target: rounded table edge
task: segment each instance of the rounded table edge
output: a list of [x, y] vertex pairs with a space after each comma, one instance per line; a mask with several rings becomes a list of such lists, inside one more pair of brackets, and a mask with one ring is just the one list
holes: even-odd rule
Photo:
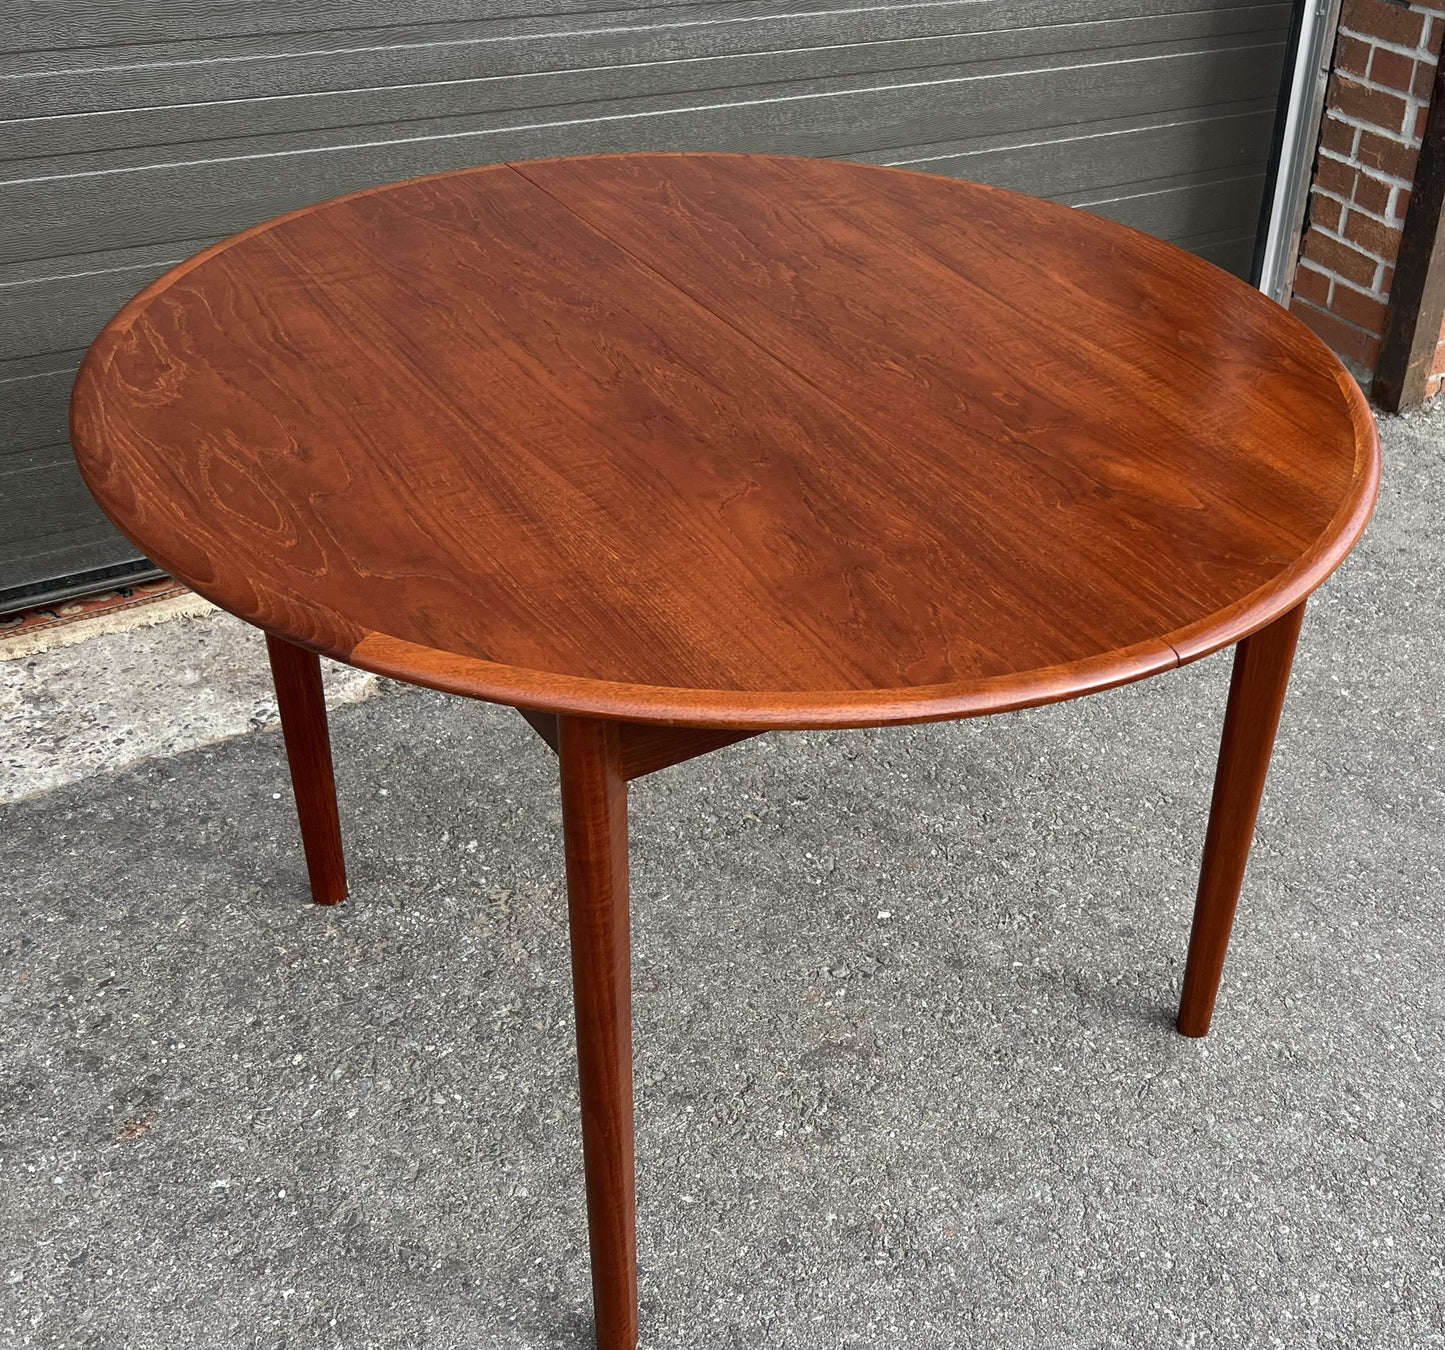
[[[492, 663], [357, 627], [339, 614], [296, 600], [285, 619], [224, 602], [131, 534], [92, 478], [82, 406], [87, 392], [137, 315], [158, 295], [211, 258], [245, 239], [330, 206], [431, 180], [513, 170], [505, 160], [371, 186], [306, 205], [234, 232], [171, 268], [136, 293], [107, 322], [84, 355], [71, 392], [70, 427], [80, 473], [106, 516], [136, 547], [213, 604], [264, 631], [328, 657], [388, 678], [482, 700], [554, 713], [662, 725], [741, 730], [846, 728], [906, 724], [971, 717], [1064, 701], [1139, 680], [1209, 655], [1258, 631], [1302, 602], [1338, 568], [1359, 538], [1373, 512], [1380, 476], [1378, 427], [1359, 386], [1328, 346], [1297, 319], [1300, 328], [1327, 356], [1347, 405], [1355, 435], [1356, 457], [1352, 491], [1313, 546], [1268, 583], [1233, 604], [1183, 628], [1069, 664], [951, 684], [888, 689], [791, 692], [685, 689], [614, 683]], [[285, 621], [305, 617], [304, 627]]]
[[951, 684], [882, 689], [806, 691], [768, 691], [689, 689], [629, 684], [529, 670], [430, 648], [372, 631], [345, 655], [329, 650], [324, 653], [379, 675], [480, 700], [557, 714], [680, 727], [745, 730], [856, 728], [958, 719], [1057, 702], [1128, 683], [1177, 667], [1180, 658], [1169, 643], [1156, 639], [1066, 665]]
[[1312, 547], [1269, 582], [1233, 604], [1187, 626], [1161, 636], [1177, 651], [1182, 665], [1200, 659], [1255, 633], [1303, 602], [1329, 578], [1351, 552], [1369, 522], [1377, 500], [1381, 474], [1381, 452], [1377, 425], [1363, 391], [1334, 353], [1313, 332], [1309, 334], [1333, 361], [1335, 379], [1348, 407], [1355, 438], [1355, 470], [1351, 490]]

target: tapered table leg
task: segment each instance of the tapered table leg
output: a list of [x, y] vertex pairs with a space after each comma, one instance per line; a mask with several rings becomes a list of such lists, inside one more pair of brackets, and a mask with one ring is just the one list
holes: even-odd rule
[[638, 1333], [631, 1018], [627, 797], [617, 724], [562, 715], [557, 726], [566, 860], [584, 1155], [594, 1309], [598, 1350], [635, 1350]]
[[347, 888], [323, 686], [318, 655], [268, 633], [266, 639], [313, 898], [319, 904], [332, 905], [346, 898]]
[[1304, 602], [1237, 644], [1177, 1025], [1182, 1034], [1200, 1038], [1209, 1030], [1236, 908], [1304, 612]]

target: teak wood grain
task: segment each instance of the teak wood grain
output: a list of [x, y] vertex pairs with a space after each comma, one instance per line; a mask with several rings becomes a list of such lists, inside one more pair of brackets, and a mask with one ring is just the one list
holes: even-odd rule
[[[658, 726], [638, 723], [623, 723], [619, 725], [621, 765], [624, 778], [628, 781], [677, 764], [749, 738], [758, 733]], [[556, 715], [523, 708], [517, 710], [554, 752], [558, 750], [558, 719]]]
[[1378, 440], [1359, 391], [1326, 347], [1284, 311], [1208, 264], [1120, 226], [1014, 194], [871, 165], [681, 154], [507, 164], [376, 189], [285, 217], [215, 246], [145, 290], [108, 325], [84, 363], [72, 400], [76, 454], [99, 501], [137, 545], [215, 602], [267, 630], [314, 896], [331, 903], [346, 893], [317, 650], [405, 680], [514, 705], [559, 755], [594, 1299], [601, 1350], [634, 1350], [637, 1326], [626, 782], [768, 728], [867, 725], [973, 715], [1090, 693], [1238, 643], [1179, 1019], [1185, 1035], [1208, 1030], [1306, 597], [1346, 554], [1367, 520], [1378, 482]]
[[634, 1350], [638, 1334], [631, 1004], [627, 788], [622, 769], [618, 724], [563, 716], [557, 725], [564, 831], [592, 1283], [597, 1350]]
[[266, 640], [312, 894], [317, 903], [329, 905], [343, 901], [348, 892], [323, 684], [318, 656], [269, 633]]
[[1343, 557], [1368, 518], [1379, 470], [1374, 426], [1357, 388], [1323, 344], [1273, 303], [1207, 263], [1105, 220], [997, 189], [877, 166], [756, 156], [646, 155], [493, 166], [372, 190], [287, 216], [213, 247], [143, 291], [96, 340], [75, 386], [72, 430], [82, 470], [106, 512], [150, 556], [225, 608], [297, 643], [397, 678], [541, 710], [678, 726], [750, 728], [877, 724], [969, 715], [1063, 698], [1155, 673], [1247, 635], [1296, 605]]
[[1237, 645], [1217, 768], [1177, 1026], [1182, 1035], [1201, 1038], [1209, 1031], [1229, 940], [1305, 608], [1303, 602], [1270, 625], [1246, 638]]

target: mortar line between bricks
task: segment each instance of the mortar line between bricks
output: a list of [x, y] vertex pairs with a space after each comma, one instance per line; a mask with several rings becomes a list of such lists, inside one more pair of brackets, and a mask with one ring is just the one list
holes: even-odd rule
[[[1357, 155], [1344, 156], [1339, 153], [1321, 149], [1320, 154], [1321, 158], [1357, 171], [1366, 173], [1385, 182], [1390, 186], [1408, 188], [1413, 186], [1413, 182], [1382, 169], [1378, 169], [1360, 160]], [[1311, 190], [1338, 196], [1335, 190], [1319, 186], [1316, 182]], [[1402, 148], [1419, 150], [1419, 146], [1406, 146], [1402, 144]]]
[[[1412, 112], [1419, 107], [1428, 106], [1429, 101], [1421, 99], [1411, 91], [1380, 83], [1370, 77], [1349, 72], [1340, 72], [1341, 78], [1361, 87], [1400, 98], [1413, 105]], [[1435, 64], [1432, 60], [1431, 67]]]
[[[1335, 202], [1346, 208], [1358, 211], [1382, 224], [1396, 228], [1400, 228], [1403, 222], [1399, 219], [1392, 217], [1382, 217], [1357, 204], [1353, 199], [1341, 197], [1335, 193], [1324, 189], [1314, 188], [1312, 193]], [[1396, 191], [1403, 190], [1399, 183], [1389, 184]], [[1330, 227], [1320, 225], [1320, 230], [1328, 232]]]
[[[1383, 263], [1388, 266], [1394, 266], [1395, 262], [1336, 231], [1327, 228], [1322, 225], [1317, 226], [1312, 224], [1311, 228], [1323, 236], [1329, 238], [1350, 248], [1362, 256], [1370, 259], [1377, 263]], [[1399, 226], [1391, 226], [1398, 230]]]
[[1419, 47], [1413, 48], [1342, 25], [1338, 31], [1340, 36], [1353, 38], [1372, 47], [1376, 47], [1417, 60], [1423, 60], [1433, 65], [1436, 61], [1435, 55], [1423, 42]]

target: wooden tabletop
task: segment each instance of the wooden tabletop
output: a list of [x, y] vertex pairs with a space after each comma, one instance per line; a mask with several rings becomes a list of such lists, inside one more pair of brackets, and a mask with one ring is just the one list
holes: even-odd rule
[[1378, 485], [1378, 438], [1361, 392], [1323, 344], [1283, 310], [1228, 274], [1170, 245], [1067, 207], [939, 176], [833, 161], [708, 154], [609, 156], [491, 166], [372, 190], [284, 216], [208, 249], [144, 290], [100, 334], [78, 376], [71, 413], [75, 451], [95, 497], [138, 548], [221, 607], [308, 647], [398, 678], [530, 708], [683, 725], [741, 727], [863, 725], [967, 715], [1063, 698], [1163, 670], [1237, 640], [1291, 608], [1337, 566], [1365, 525]]

